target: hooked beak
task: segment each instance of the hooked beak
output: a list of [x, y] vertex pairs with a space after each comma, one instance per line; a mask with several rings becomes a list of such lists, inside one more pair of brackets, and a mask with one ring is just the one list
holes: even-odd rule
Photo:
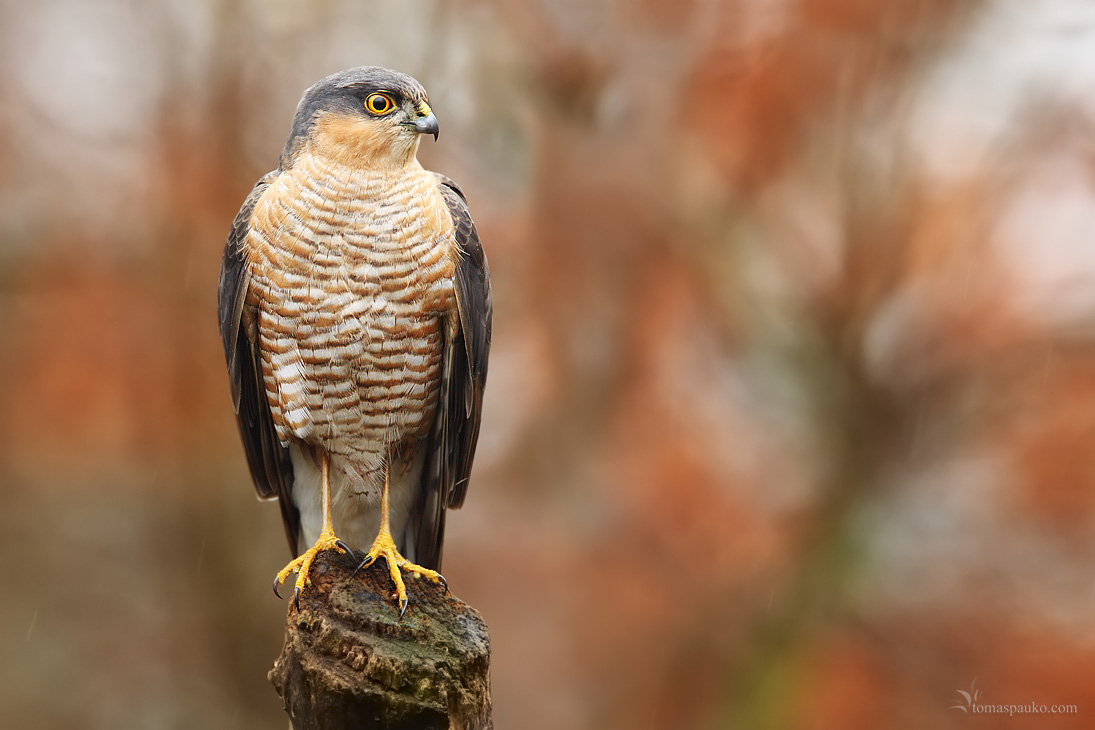
[[427, 103], [422, 102], [419, 107], [415, 116], [409, 121], [403, 124], [410, 126], [419, 134], [432, 134], [436, 142], [439, 132], [439, 127], [437, 119]]

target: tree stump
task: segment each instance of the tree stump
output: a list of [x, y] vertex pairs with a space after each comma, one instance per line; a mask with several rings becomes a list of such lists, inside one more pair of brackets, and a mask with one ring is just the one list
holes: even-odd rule
[[344, 728], [373, 728], [385, 730], [489, 730], [493, 728], [489, 690], [489, 640], [487, 628], [479, 613], [434, 582], [405, 576], [410, 604], [401, 621], [387, 564], [381, 559], [351, 578], [362, 558], [329, 551], [318, 556], [309, 573], [313, 584], [301, 595], [299, 612], [290, 604], [283, 650], [268, 676], [282, 699], [294, 730], [338, 730]]

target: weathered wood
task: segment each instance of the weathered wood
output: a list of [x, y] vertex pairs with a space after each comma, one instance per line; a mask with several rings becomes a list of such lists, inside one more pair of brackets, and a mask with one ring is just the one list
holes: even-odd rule
[[383, 558], [351, 578], [361, 558], [329, 552], [321, 554], [311, 569], [312, 586], [301, 595], [299, 612], [290, 605], [283, 651], [268, 676], [283, 700], [294, 730], [339, 730], [343, 728], [395, 730], [490, 730], [492, 726], [489, 687], [489, 640], [486, 626], [479, 613], [439, 586], [423, 579], [406, 579], [410, 604], [401, 622], [386, 564]]

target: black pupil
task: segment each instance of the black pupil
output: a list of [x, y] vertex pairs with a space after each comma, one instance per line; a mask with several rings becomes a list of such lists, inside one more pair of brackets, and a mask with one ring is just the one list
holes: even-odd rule
[[380, 94], [376, 94], [371, 97], [369, 101], [371, 110], [378, 112], [382, 112], [387, 111], [390, 106], [390, 102], [388, 98]]

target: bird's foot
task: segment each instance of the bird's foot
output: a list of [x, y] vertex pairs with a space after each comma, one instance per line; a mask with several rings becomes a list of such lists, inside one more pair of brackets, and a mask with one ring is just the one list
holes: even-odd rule
[[297, 572], [298, 576], [296, 581], [293, 600], [295, 606], [299, 611], [299, 597], [306, 586], [310, 584], [308, 573], [315, 558], [319, 552], [332, 549], [345, 553], [350, 553], [349, 547], [331, 532], [323, 532], [313, 546], [283, 568], [277, 575], [273, 587], [275, 594], [281, 597], [277, 586], [284, 584], [286, 580], [293, 572]]
[[357, 570], [368, 567], [380, 557], [384, 557], [388, 566], [390, 575], [395, 587], [395, 596], [398, 600], [401, 620], [407, 608], [408, 602], [406, 588], [400, 571], [406, 571], [412, 575], [425, 577], [447, 588], [447, 583], [441, 574], [434, 570], [420, 566], [409, 561], [400, 554], [390, 534], [382, 530], [371, 547]]

